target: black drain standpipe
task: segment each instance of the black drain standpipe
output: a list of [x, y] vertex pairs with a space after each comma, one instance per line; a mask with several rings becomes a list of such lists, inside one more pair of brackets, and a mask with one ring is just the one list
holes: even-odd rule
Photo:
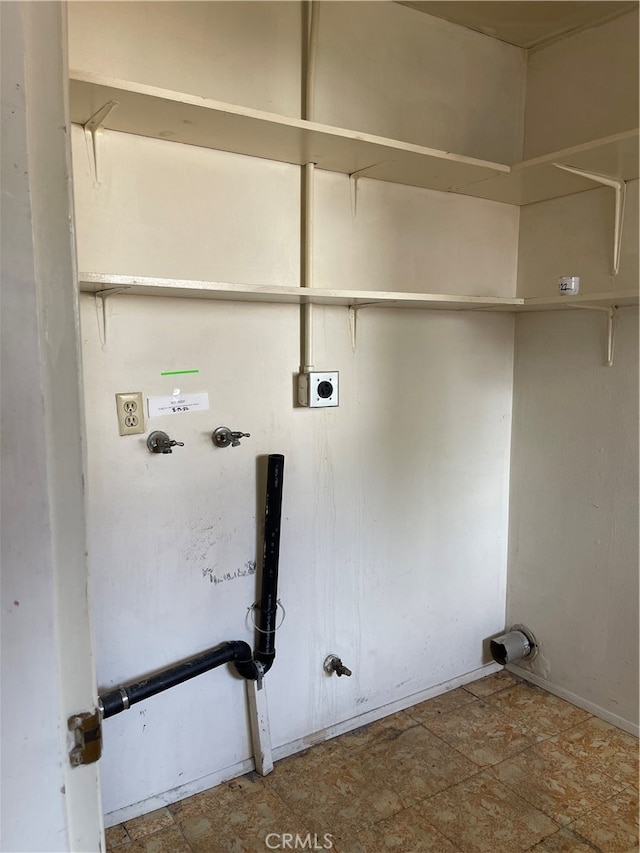
[[266, 496], [261, 594], [258, 610], [257, 629], [258, 635], [255, 659], [261, 666], [264, 674], [270, 669], [275, 658], [275, 640], [277, 609], [277, 591], [283, 483], [284, 455], [273, 454], [268, 456], [268, 464]]
[[243, 641], [231, 641], [167, 668], [155, 674], [125, 686], [121, 686], [99, 696], [98, 702], [103, 718], [107, 718], [126, 710], [132, 705], [224, 664], [232, 662], [239, 675], [249, 680], [256, 680], [269, 670], [275, 658], [275, 631], [277, 607], [277, 590], [284, 455], [273, 454], [268, 457], [267, 487], [261, 592], [257, 621], [258, 633], [257, 649], [254, 657], [249, 645]]

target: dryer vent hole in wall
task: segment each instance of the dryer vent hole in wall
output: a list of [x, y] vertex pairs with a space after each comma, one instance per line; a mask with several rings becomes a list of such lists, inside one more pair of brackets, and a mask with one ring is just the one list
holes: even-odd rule
[[536, 639], [529, 629], [521, 625], [515, 625], [506, 633], [490, 640], [490, 652], [495, 662], [503, 666], [509, 663], [513, 663], [519, 660], [533, 660], [537, 654], [538, 646]]

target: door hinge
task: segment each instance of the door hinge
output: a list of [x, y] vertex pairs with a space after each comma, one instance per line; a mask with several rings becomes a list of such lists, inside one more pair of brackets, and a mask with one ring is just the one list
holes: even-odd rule
[[102, 738], [101, 715], [98, 709], [93, 712], [84, 712], [73, 715], [68, 719], [68, 727], [73, 736], [74, 744], [69, 753], [70, 762], [73, 767], [94, 763], [100, 758], [102, 750]]

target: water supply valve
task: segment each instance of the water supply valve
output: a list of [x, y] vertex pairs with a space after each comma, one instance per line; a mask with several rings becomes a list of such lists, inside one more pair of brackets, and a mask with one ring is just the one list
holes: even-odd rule
[[217, 428], [216, 428], [212, 434], [212, 440], [215, 445], [222, 448], [230, 446], [235, 447], [240, 445], [240, 440], [245, 437], [250, 437], [250, 433], [244, 433], [240, 431], [231, 431], [228, 427], [222, 426]]
[[166, 432], [157, 430], [149, 434], [147, 441], [147, 446], [150, 452], [155, 453], [168, 454], [172, 453], [172, 448], [175, 446], [184, 446], [184, 442], [180, 442], [171, 439]]
[[339, 676], [352, 676], [352, 671], [345, 666], [337, 655], [331, 654], [325, 660], [323, 664], [323, 669], [327, 675], [331, 675], [335, 673]]

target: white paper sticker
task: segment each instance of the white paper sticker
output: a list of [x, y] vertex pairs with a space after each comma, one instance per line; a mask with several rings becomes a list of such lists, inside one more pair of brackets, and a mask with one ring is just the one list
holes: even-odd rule
[[187, 394], [180, 394], [173, 396], [150, 397], [147, 401], [148, 407], [148, 416], [153, 417], [176, 414], [195, 411], [204, 411], [209, 409], [209, 400], [208, 391], [203, 393]]

